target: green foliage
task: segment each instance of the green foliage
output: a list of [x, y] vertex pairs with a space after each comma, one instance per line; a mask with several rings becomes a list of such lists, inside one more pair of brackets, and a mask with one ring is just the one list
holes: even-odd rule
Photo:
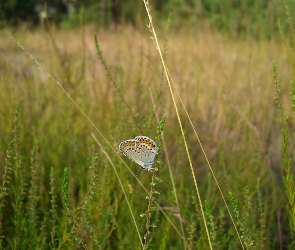
[[[234, 36], [238, 35], [244, 37], [250, 34], [256, 38], [265, 37], [269, 38], [277, 35], [278, 28], [276, 24], [277, 18], [282, 20], [281, 26], [284, 30], [288, 30], [288, 22], [292, 23], [293, 18], [291, 14], [295, 12], [295, 6], [294, 1], [284, 1], [287, 12], [288, 19], [285, 18], [284, 7], [278, 0], [263, 0], [259, 1], [249, 0], [231, 0], [226, 2], [215, 0], [200, 0], [196, 1], [188, 0], [168, 0], [164, 1], [152, 1], [151, 5], [157, 22], [164, 23], [171, 12], [174, 17], [173, 25], [177, 27], [187, 26], [191, 27], [200, 26], [198, 27], [210, 26], [231, 34]], [[0, 20], [3, 28], [8, 23], [19, 24], [19, 20], [36, 22], [39, 18], [41, 10], [36, 11], [36, 6], [42, 7], [43, 11], [47, 12], [46, 20], [41, 19], [41, 24], [45, 21], [54, 25], [62, 23], [60, 27], [66, 28], [75, 27], [87, 24], [93, 24], [98, 27], [112, 27], [111, 23], [131, 24], [139, 27], [146, 23], [144, 6], [141, 1], [134, 1], [128, 0], [123, 2], [110, 0], [96, 1], [91, 0], [63, 1], [56, 1], [48, 0], [40, 2], [33, 0], [28, 1], [14, 0], [4, 1], [0, 10]], [[62, 13], [64, 7], [64, 12], [67, 10], [68, 14]]]
[[15, 25], [20, 21], [33, 21], [37, 19], [37, 14], [35, 11], [34, 7], [37, 1], [33, 0], [22, 1], [18, 0], [1, 0], [0, 3], [1, 8], [0, 9], [0, 27], [5, 27], [5, 24], [11, 24]]
[[13, 249], [24, 249], [28, 242], [27, 242], [29, 238], [27, 236], [28, 231], [25, 230], [28, 226], [29, 221], [25, 219], [25, 214], [23, 200], [24, 200], [25, 190], [23, 171], [23, 157], [22, 153], [20, 149], [19, 132], [19, 124], [18, 126], [19, 118], [19, 108], [17, 108], [14, 115], [14, 128], [13, 130], [15, 146], [14, 149], [14, 172], [13, 170], [14, 183], [12, 187], [14, 197], [14, 201], [12, 205], [14, 212], [14, 216], [13, 221], [16, 231], [15, 235], [13, 239]]
[[[10, 183], [12, 170], [11, 166], [12, 166], [11, 160], [12, 156], [12, 152], [14, 144], [14, 139], [12, 142], [8, 144], [8, 148], [6, 151], [6, 156], [5, 161], [4, 170], [2, 178], [1, 192], [0, 197], [0, 216], [1, 222], [3, 219], [3, 210], [5, 206], [5, 199], [9, 194], [9, 189], [8, 187]], [[0, 226], [0, 249], [3, 249], [3, 238], [5, 237], [3, 234], [3, 223], [1, 223]]]
[[239, 209], [236, 201], [234, 197], [231, 192], [229, 194], [232, 206], [233, 206], [233, 211], [234, 215], [236, 218], [238, 226], [239, 232], [240, 230], [242, 240], [244, 245], [246, 248], [247, 249], [253, 246], [254, 242], [253, 241], [252, 236], [248, 228], [246, 227], [245, 222], [248, 218], [250, 212], [249, 209], [250, 209], [249, 205], [249, 200], [247, 196], [247, 189], [244, 189], [244, 193], [245, 203], [246, 204], [244, 214], [242, 217], [240, 214]]
[[[3, 103], [0, 107], [1, 120], [0, 129], [1, 133], [0, 152], [2, 163], [0, 170], [0, 249], [202, 249], [209, 247], [199, 202], [197, 198], [181, 135], [159, 64], [158, 55], [139, 36], [146, 36], [129, 26], [122, 26], [119, 33], [98, 31], [94, 43], [91, 29], [47, 33], [41, 30], [33, 34], [21, 30], [17, 35], [38, 57], [51, 76], [38, 63], [39, 70], [18, 51], [11, 42], [0, 44], [10, 52], [0, 59], [0, 97]], [[290, 82], [290, 107], [282, 104], [287, 88], [279, 82], [277, 68], [273, 65], [276, 108], [273, 99], [273, 88], [267, 92], [271, 78], [268, 60], [261, 62], [261, 58], [276, 58], [285, 70], [282, 79], [289, 77], [287, 53], [275, 39], [270, 41], [264, 37], [276, 38], [275, 27], [265, 35], [259, 35], [266, 26], [259, 27], [267, 14], [257, 17], [262, 8], [268, 11], [275, 10], [273, 2], [231, 1], [222, 4], [218, 1], [155, 1], [154, 17], [173, 11], [171, 37], [165, 34], [161, 43], [165, 40], [165, 57], [172, 76], [176, 76], [175, 85], [182, 96], [195, 125], [221, 188], [229, 205], [232, 212], [245, 249], [277, 249], [294, 247], [294, 172], [292, 168], [294, 137], [291, 129], [295, 120], [285, 114], [290, 108], [295, 113], [295, 82]], [[201, 196], [213, 249], [241, 249], [241, 245], [219, 192], [188, 122], [183, 118], [184, 112], [179, 110]], [[160, 149], [155, 162], [153, 173], [143, 171], [134, 179], [120, 156], [118, 145], [122, 140], [138, 135], [153, 136]], [[122, 8], [123, 25], [130, 21], [139, 26], [144, 8], [136, 9], [137, 3], [130, 10], [131, 1], [127, 1]], [[224, 31], [250, 34], [262, 40], [249, 42], [249, 50], [240, 49], [247, 47], [243, 41], [223, 37]], [[207, 19], [214, 25], [220, 25], [221, 34], [190, 29], [189, 25]], [[80, 1], [81, 15], [79, 25], [92, 21], [88, 13], [101, 7], [82, 6]], [[90, 135], [94, 131], [102, 131], [99, 148]], [[126, 160], [127, 167], [136, 172], [138, 165]], [[234, 22], [240, 13], [254, 17], [248, 21], [243, 17]], [[178, 29], [176, 21], [189, 27]], [[275, 118], [278, 107], [280, 122]], [[66, 40], [65, 45], [59, 45], [62, 38]], [[170, 163], [172, 176], [167, 168]], [[9, 37], [3, 30], [3, 37]], [[290, 41], [287, 33], [285, 41]], [[75, 100], [75, 107], [70, 100]]]
[[[148, 249], [150, 248], [150, 244], [152, 240], [152, 230], [154, 230], [157, 226], [153, 223], [151, 221], [152, 213], [157, 209], [154, 203], [155, 199], [154, 195], [158, 195], [160, 194], [155, 188], [159, 179], [157, 176], [157, 170], [158, 172], [157, 166], [161, 164], [162, 165], [163, 165], [162, 161], [158, 161], [154, 170], [153, 171], [152, 179], [150, 185], [151, 188], [149, 194], [146, 198], [148, 200], [148, 204], [147, 211], [143, 214], [141, 214], [141, 217], [146, 217], [146, 231], [144, 237], [144, 244], [143, 249]], [[156, 142], [159, 148], [161, 145], [161, 135], [163, 131], [166, 117], [166, 115], [164, 115], [161, 120], [159, 126], [158, 124], [157, 131]], [[158, 157], [160, 154], [160, 152], [158, 152]]]
[[[284, 106], [283, 106], [281, 94], [281, 89], [280, 82], [278, 78], [278, 73], [276, 65], [273, 62], [273, 75], [275, 86], [275, 98], [278, 109], [278, 111], [281, 121], [281, 125], [282, 127], [281, 132], [283, 140], [282, 147], [284, 172], [285, 170], [284, 182], [286, 190], [286, 194], [288, 199], [289, 205], [289, 216], [292, 223], [292, 228], [295, 233], [295, 191], [294, 176], [292, 172], [291, 163], [291, 159], [289, 155], [289, 141], [288, 122], [288, 118], [285, 114]], [[293, 82], [290, 83], [291, 89], [291, 98], [294, 99], [293, 92]]]

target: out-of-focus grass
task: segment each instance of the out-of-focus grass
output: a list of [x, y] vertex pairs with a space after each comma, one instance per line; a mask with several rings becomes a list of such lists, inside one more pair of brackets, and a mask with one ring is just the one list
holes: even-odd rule
[[[95, 32], [105, 60], [117, 85], [136, 116], [145, 135], [152, 138], [156, 133], [157, 122], [154, 115], [150, 92], [156, 101], [156, 112], [161, 116], [165, 113], [167, 117], [164, 131], [168, 153], [173, 172], [185, 228], [193, 249], [207, 245], [206, 238], [193, 190], [193, 183], [185, 153], [177, 120], [164, 78], [158, 55], [148, 33], [125, 25], [116, 31], [95, 30], [91, 27], [66, 31], [19, 31], [12, 34], [9, 30], [1, 31], [0, 84], [1, 144], [0, 157], [5, 160], [7, 145], [13, 138], [13, 112], [19, 104], [19, 145], [16, 151], [22, 151], [24, 163], [22, 167], [26, 190], [30, 188], [30, 155], [33, 147], [37, 145], [36, 163], [38, 175], [37, 213], [39, 217], [36, 227], [45, 219], [47, 234], [44, 241], [49, 242], [52, 225], [50, 217], [50, 175], [52, 167], [55, 175], [57, 226], [55, 248], [60, 244], [67, 220], [65, 208], [62, 204], [62, 185], [64, 168], [68, 168], [69, 192], [69, 202], [72, 207], [77, 206], [86, 195], [91, 179], [90, 165], [95, 153], [100, 152], [90, 135], [94, 130], [88, 122], [53, 81], [37, 69], [35, 65], [9, 37], [13, 35], [64, 87], [76, 102], [116, 148], [121, 141], [140, 134], [134, 120], [112, 85], [98, 59], [93, 37]], [[288, 226], [286, 207], [287, 202], [282, 181], [280, 122], [274, 100], [274, 88], [271, 62], [275, 61], [280, 74], [283, 101], [288, 109], [291, 105], [287, 97], [288, 83], [292, 76], [287, 50], [282, 42], [275, 40], [232, 39], [213, 30], [184, 29], [169, 33], [169, 46], [166, 63], [190, 114], [225, 196], [231, 191], [237, 202], [241, 215], [250, 213], [243, 222], [253, 235], [259, 234], [260, 230], [257, 180], [259, 176], [262, 197], [265, 228], [265, 249], [277, 249], [281, 242], [287, 246], [293, 242]], [[141, 246], [121, 191], [109, 164], [101, 153], [97, 161], [97, 187], [88, 211], [97, 239], [97, 245], [111, 249], [132, 249]], [[218, 230], [214, 247], [222, 249], [222, 244], [231, 249], [237, 249], [239, 245], [223, 205], [198, 144], [182, 109], [181, 111], [185, 129], [202, 198], [207, 200]], [[115, 164], [126, 189], [130, 183], [135, 190], [130, 196], [132, 208], [144, 236], [145, 221], [138, 216], [148, 208], [143, 191], [114, 153], [106, 147]], [[161, 213], [155, 213], [154, 245], [156, 249], [178, 249], [184, 246], [181, 239]], [[168, 171], [165, 166], [158, 170], [162, 182], [156, 187], [159, 192], [158, 203], [166, 208], [173, 223], [178, 224], [177, 214], [173, 216], [174, 201]], [[4, 201], [2, 221], [3, 246], [12, 247], [13, 225], [6, 219], [13, 214], [14, 195], [11, 187]], [[142, 172], [138, 175], [144, 185], [149, 186], [150, 173]], [[92, 249], [90, 235], [83, 231], [85, 225], [79, 221], [84, 240]], [[139, 166], [126, 160], [136, 173]], [[22, 198], [25, 210], [27, 202], [26, 192]], [[294, 141], [290, 133], [289, 147], [293, 148]], [[159, 32], [162, 45], [165, 34]], [[12, 170], [17, 165], [12, 157]], [[259, 246], [255, 236], [254, 246]], [[295, 117], [290, 117], [291, 125]], [[292, 150], [289, 157], [294, 157]], [[249, 196], [251, 207], [247, 202]], [[248, 194], [244, 193], [247, 186]]]

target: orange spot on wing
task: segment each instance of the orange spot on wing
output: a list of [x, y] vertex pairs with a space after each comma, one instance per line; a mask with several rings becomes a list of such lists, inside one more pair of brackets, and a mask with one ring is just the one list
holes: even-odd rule
[[143, 143], [147, 145], [149, 145], [147, 146], [154, 149], [155, 147], [155, 145], [150, 141], [144, 138], [142, 138], [137, 141], [140, 142], [136, 145], [137, 149], [141, 143]]

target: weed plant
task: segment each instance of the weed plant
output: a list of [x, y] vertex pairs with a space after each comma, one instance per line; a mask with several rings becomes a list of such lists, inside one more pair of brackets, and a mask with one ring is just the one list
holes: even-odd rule
[[[295, 98], [294, 83], [284, 84], [294, 77], [292, 38], [281, 29], [281, 39], [253, 39], [250, 32], [245, 38], [234, 39], [229, 35], [219, 33], [213, 30], [185, 28], [176, 30], [171, 27], [158, 31], [154, 26], [149, 3], [144, 1], [149, 18], [148, 29], [139, 31], [131, 26], [123, 26], [115, 31], [96, 30], [90, 26], [64, 31], [53, 30], [30, 32], [19, 30], [12, 35], [8, 29], [1, 32], [0, 76], [0, 116], [1, 195], [0, 204], [0, 249], [291, 249], [294, 245], [294, 182], [292, 165], [294, 142], [293, 133]], [[160, 149], [154, 166], [158, 170], [153, 172], [142, 171], [135, 175], [140, 167], [120, 154], [118, 146], [121, 141], [139, 135], [145, 135], [155, 139]], [[286, 7], [286, 18], [292, 18]]]

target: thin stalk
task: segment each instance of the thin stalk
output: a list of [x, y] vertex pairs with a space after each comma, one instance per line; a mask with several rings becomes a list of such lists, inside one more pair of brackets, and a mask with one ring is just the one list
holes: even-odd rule
[[206, 220], [203, 207], [202, 202], [200, 195], [199, 190], [195, 176], [192, 164], [192, 161], [189, 152], [188, 147], [181, 120], [180, 118], [178, 109], [173, 92], [168, 72], [162, 54], [157, 37], [156, 33], [153, 26], [151, 13], [150, 12], [150, 8], [149, 4], [147, 0], [143, 0], [145, 5], [146, 9], [149, 19], [149, 23], [148, 27], [150, 30], [152, 34], [152, 38], [154, 42], [158, 52], [161, 59], [162, 65], [163, 65], [167, 81], [170, 92], [178, 121], [181, 131], [184, 142], [185, 148], [187, 155], [192, 174], [194, 182], [196, 189], [197, 195], [201, 210], [203, 220], [208, 240], [209, 245], [211, 250], [213, 249]]

